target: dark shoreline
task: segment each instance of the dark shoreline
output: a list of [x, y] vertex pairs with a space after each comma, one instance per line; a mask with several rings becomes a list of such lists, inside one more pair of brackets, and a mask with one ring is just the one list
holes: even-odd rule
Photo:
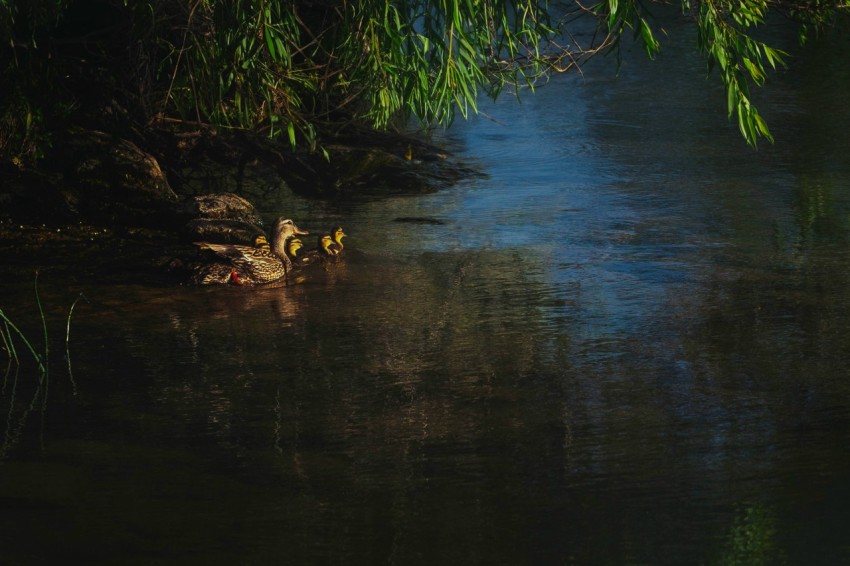
[[[199, 195], [214, 193], [236, 194], [251, 200], [249, 187], [261, 182], [275, 191], [288, 191], [303, 198], [335, 201], [408, 194], [426, 194], [447, 188], [461, 180], [482, 174], [419, 136], [353, 128], [325, 139], [323, 146], [329, 158], [320, 152], [295, 152], [285, 143], [242, 132], [223, 136], [212, 130], [178, 131], [152, 131], [143, 138], [132, 128], [126, 138], [94, 130], [71, 130], [34, 169], [20, 168], [9, 162], [0, 163], [0, 263], [22, 276], [35, 268], [102, 278], [112, 272], [129, 272], [126, 276], [160, 279], [170, 258], [191, 253], [193, 236], [186, 231], [186, 224], [201, 216], [195, 203]], [[261, 224], [249, 203], [252, 212], [227, 212], [211, 217], [244, 220], [244, 214], [255, 215], [248, 220]]]

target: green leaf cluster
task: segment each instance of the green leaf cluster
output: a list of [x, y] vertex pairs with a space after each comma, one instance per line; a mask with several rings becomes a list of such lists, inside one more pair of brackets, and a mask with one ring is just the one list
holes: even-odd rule
[[607, 41], [602, 43], [611, 47], [619, 47], [622, 36], [627, 29], [633, 30], [633, 39], [641, 43], [649, 58], [654, 58], [660, 50], [660, 43], [656, 38], [648, 19], [646, 11], [641, 3], [633, 0], [604, 0], [593, 8], [594, 12], [602, 18], [602, 26], [607, 29]]
[[[0, 0], [0, 80], [4, 86], [0, 107], [0, 155], [34, 159], [55, 127], [78, 112], [98, 113], [98, 105], [115, 102], [149, 123], [175, 121], [219, 128], [248, 129], [288, 140], [293, 147], [317, 147], [318, 130], [353, 120], [384, 129], [413, 118], [424, 125], [449, 124], [458, 114], [464, 118], [478, 110], [478, 98], [533, 87], [551, 74], [578, 69], [596, 54], [617, 51], [624, 36], [640, 44], [651, 59], [661, 51], [660, 31], [653, 23], [649, 0], [603, 0], [588, 6], [576, 1], [509, 0], [107, 0], [72, 2], [66, 0]], [[850, 4], [848, 0], [683, 0], [682, 9], [694, 16], [698, 46], [726, 88], [729, 117], [735, 118], [745, 139], [754, 146], [759, 138], [772, 139], [768, 127], [751, 100], [750, 87], [763, 85], [769, 72], [785, 64], [787, 54], [757, 39], [770, 13], [780, 12], [801, 21], [801, 40], [834, 21]]]
[[752, 103], [749, 89], [750, 83], [761, 87], [766, 80], [767, 72], [785, 64], [786, 53], [754, 38], [750, 32], [753, 28], [763, 25], [769, 8], [767, 0], [705, 0], [699, 5], [698, 28], [698, 46], [708, 58], [709, 72], [717, 68], [727, 93], [727, 110], [730, 118], [736, 118], [742, 135], [751, 144], [755, 146], [759, 137], [772, 141], [772, 136], [765, 121]]
[[542, 39], [553, 34], [546, 5], [534, 0], [518, 2], [498, 2], [475, 0], [399, 1], [390, 3], [367, 0], [348, 5], [344, 17], [346, 29], [352, 30], [335, 49], [340, 60], [331, 62], [338, 72], [338, 79], [331, 87], [344, 100], [357, 100], [359, 91], [368, 95], [360, 100], [363, 115], [381, 128], [398, 118], [414, 117], [424, 124], [452, 122], [457, 111], [464, 117], [477, 110], [477, 100], [480, 92], [495, 97], [508, 85], [531, 84], [541, 73], [538, 45]]
[[557, 31], [549, 25], [548, 5], [534, 0], [511, 2], [484, 0], [417, 0], [337, 2], [282, 2], [270, 0], [217, 0], [125, 2], [126, 8], [135, 12], [133, 31], [145, 51], [153, 79], [146, 103], [163, 117], [172, 116], [220, 127], [260, 129], [273, 136], [285, 133], [292, 145], [316, 143], [316, 125], [328, 121], [361, 120], [381, 129], [413, 117], [423, 124], [450, 123], [458, 112], [465, 117], [476, 110], [480, 92], [495, 96], [508, 84], [531, 84], [542, 73], [538, 45]]

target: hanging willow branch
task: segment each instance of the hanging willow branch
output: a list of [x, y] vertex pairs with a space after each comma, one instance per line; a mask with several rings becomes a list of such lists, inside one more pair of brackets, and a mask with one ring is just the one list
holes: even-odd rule
[[[110, 18], [92, 16], [90, 3], [61, 0], [0, 0], [0, 68], [4, 96], [0, 101], [0, 155], [35, 159], [52, 123], [85, 104], [90, 93], [115, 93], [124, 107], [153, 121], [184, 121], [204, 126], [255, 130], [288, 139], [293, 146], [315, 147], [318, 124], [355, 120], [381, 129], [412, 118], [424, 125], [443, 124], [477, 111], [478, 98], [536, 86], [553, 73], [577, 72], [592, 57], [618, 49], [624, 39], [638, 42], [651, 58], [662, 48], [648, 8], [667, 0], [468, 0], [105, 0], [96, 4], [98, 14], [108, 8]], [[726, 88], [729, 117], [737, 120], [742, 134], [753, 145], [758, 138], [772, 139], [766, 124], [752, 104], [749, 89], [763, 85], [770, 71], [784, 64], [785, 54], [757, 39], [769, 13], [780, 13], [799, 22], [802, 40], [833, 24], [850, 6], [850, 0], [680, 0], [682, 12], [691, 16], [697, 29], [697, 45]]]

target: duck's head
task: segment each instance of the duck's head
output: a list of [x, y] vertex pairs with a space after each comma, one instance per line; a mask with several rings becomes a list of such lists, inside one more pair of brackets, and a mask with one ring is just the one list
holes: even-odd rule
[[281, 257], [286, 256], [285, 244], [286, 240], [295, 235], [305, 235], [310, 233], [297, 227], [291, 219], [285, 219], [281, 217], [276, 220], [273, 226], [271, 242], [272, 252]]
[[285, 239], [295, 235], [308, 235], [309, 232], [298, 228], [291, 219], [285, 219], [281, 217], [276, 220], [273, 226], [273, 234], [274, 234]]
[[287, 243], [287, 253], [290, 257], [295, 258], [297, 257], [297, 252], [303, 247], [303, 243], [300, 239], [296, 238], [291, 238]]

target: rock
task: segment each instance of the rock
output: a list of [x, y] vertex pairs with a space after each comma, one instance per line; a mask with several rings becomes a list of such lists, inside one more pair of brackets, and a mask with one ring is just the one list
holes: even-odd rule
[[163, 227], [174, 223], [175, 217], [173, 210], [174, 205], [179, 199], [172, 190], [156, 158], [141, 149], [130, 141], [97, 131], [81, 131], [70, 135], [60, 142], [45, 162], [45, 167], [63, 175], [64, 191], [71, 207], [79, 213], [82, 220], [97, 223], [126, 225], [133, 224]]
[[69, 197], [62, 189], [61, 178], [26, 169], [21, 169], [9, 163], [0, 163], [0, 221], [30, 224], [41, 224], [55, 226], [75, 222], [78, 218], [78, 214]]

